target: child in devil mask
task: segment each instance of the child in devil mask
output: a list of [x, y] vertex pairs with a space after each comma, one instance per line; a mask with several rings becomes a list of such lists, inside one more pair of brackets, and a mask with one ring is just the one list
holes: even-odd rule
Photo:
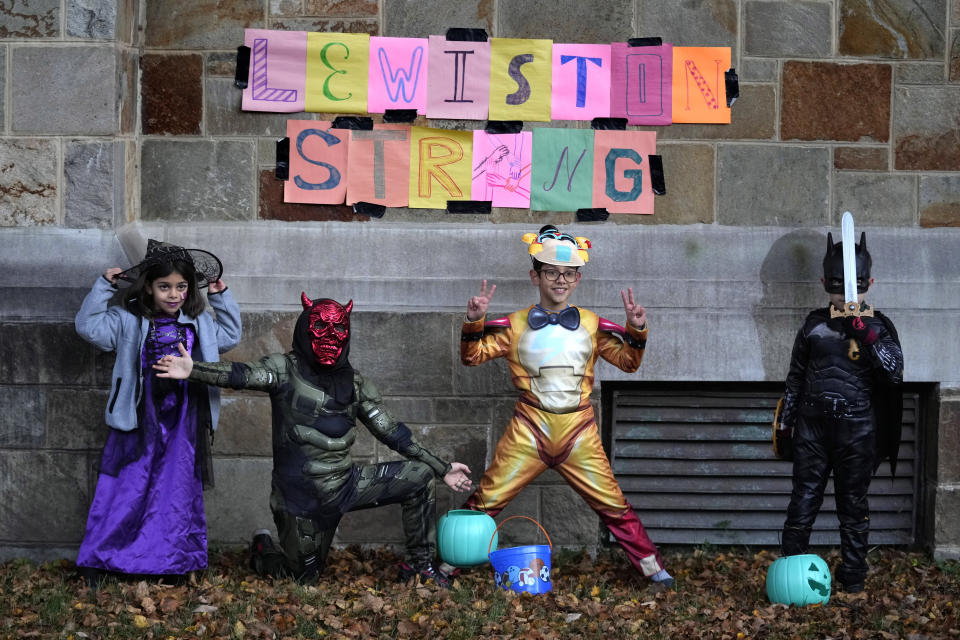
[[841, 541], [841, 563], [835, 573], [843, 591], [862, 592], [868, 568], [866, 557], [869, 526], [868, 489], [872, 475], [882, 459], [889, 458], [894, 471], [900, 432], [899, 384], [903, 375], [903, 356], [893, 322], [864, 302], [864, 295], [874, 280], [870, 277], [871, 261], [863, 233], [855, 251], [860, 315], [844, 315], [844, 287], [842, 243], [834, 244], [829, 233], [821, 280], [829, 296], [830, 306], [812, 311], [796, 335], [784, 398], [775, 423], [774, 441], [776, 455], [793, 461], [793, 488], [781, 541], [783, 555], [806, 554], [813, 524], [822, 503], [828, 478], [833, 473]]
[[[331, 299], [311, 300], [302, 293], [303, 310], [295, 326], [292, 352], [268, 355], [255, 362], [239, 363], [194, 362], [181, 350], [182, 357], [166, 356], [156, 365], [161, 377], [182, 378], [228, 388], [260, 390], [271, 394], [274, 463], [270, 504], [279, 535], [282, 553], [275, 550], [268, 531], [256, 532], [253, 547], [253, 568], [262, 575], [289, 575], [306, 582], [315, 581], [322, 569], [340, 519], [346, 512], [381, 505], [401, 503], [407, 557], [400, 567], [400, 578], [419, 576], [421, 583], [431, 579], [443, 586], [449, 586], [449, 577], [433, 566], [436, 545], [434, 477], [440, 477], [454, 491], [468, 491], [471, 487], [466, 464], [445, 462], [415, 442], [408, 427], [388, 414], [374, 385], [349, 364], [351, 300], [346, 306]], [[350, 450], [356, 439], [356, 418], [382, 443], [408, 459], [404, 461], [360, 465], [353, 462]]]

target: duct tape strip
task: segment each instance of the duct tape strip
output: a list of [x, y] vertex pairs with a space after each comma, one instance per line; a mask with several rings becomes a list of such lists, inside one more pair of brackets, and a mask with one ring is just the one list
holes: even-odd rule
[[336, 129], [369, 130], [373, 130], [373, 121], [371, 117], [351, 116], [337, 116], [333, 122], [331, 128]]
[[636, 38], [630, 38], [626, 41], [629, 47], [639, 47], [662, 46], [662, 37], [638, 37]]
[[582, 208], [577, 210], [576, 215], [576, 220], [579, 222], [589, 222], [604, 221], [608, 219], [610, 213], [604, 208]]
[[626, 130], [627, 118], [594, 118], [591, 122], [591, 128], [595, 130]]
[[416, 119], [418, 114], [416, 109], [385, 109], [383, 117], [383, 123], [405, 123], [414, 122]]
[[504, 121], [492, 120], [487, 122], [484, 131], [491, 134], [515, 134], [521, 132], [523, 127], [523, 121]]
[[447, 200], [447, 211], [452, 214], [491, 214], [492, 206], [492, 201], [468, 200]]
[[666, 190], [663, 169], [662, 156], [658, 155], [650, 155], [648, 158], [650, 169], [651, 187], [655, 195], [661, 196], [666, 194]]
[[739, 96], [739, 79], [734, 67], [725, 72], [725, 78], [726, 100], [728, 108], [732, 106]]
[[287, 136], [276, 141], [276, 164], [275, 175], [276, 179], [285, 181], [289, 179], [290, 140]]
[[374, 218], [383, 218], [386, 208], [384, 205], [359, 201], [353, 204], [353, 212], [356, 214], [368, 216]]
[[488, 38], [485, 29], [479, 28], [449, 28], [446, 33], [445, 37], [447, 41], [464, 41], [487, 42]]
[[237, 47], [236, 67], [234, 83], [235, 87], [245, 90], [248, 86], [249, 71], [251, 56], [251, 50], [249, 46], [242, 45]]

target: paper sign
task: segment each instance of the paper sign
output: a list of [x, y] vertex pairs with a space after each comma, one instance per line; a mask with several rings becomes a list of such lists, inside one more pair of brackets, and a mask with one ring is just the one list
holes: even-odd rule
[[672, 44], [652, 47], [631, 47], [624, 43], [612, 43], [612, 50], [611, 117], [626, 118], [629, 125], [668, 125], [672, 123]]
[[730, 123], [731, 117], [730, 108], [726, 106], [725, 73], [731, 66], [731, 49], [724, 47], [673, 47], [673, 122], [682, 123]]
[[351, 205], [357, 202], [367, 202], [392, 207], [406, 207], [409, 199], [410, 126], [400, 124], [375, 124], [373, 130], [350, 130], [346, 204]]
[[449, 200], [471, 200], [471, 161], [472, 131], [460, 131], [419, 127], [411, 127], [409, 188], [409, 207], [414, 208], [432, 208], [445, 209]]
[[250, 69], [247, 88], [242, 91], [242, 109], [250, 111], [283, 112], [303, 112], [305, 107], [305, 92], [307, 33], [302, 31], [282, 31], [254, 29], [245, 29], [244, 44], [251, 48]]
[[656, 132], [599, 130], [594, 135], [593, 198], [593, 207], [604, 208], [611, 213], [632, 213], [653, 214], [654, 208], [648, 157], [656, 153]]
[[429, 53], [427, 118], [486, 120], [489, 113], [490, 42], [480, 42], [448, 41], [442, 36], [431, 35], [429, 39]]
[[554, 44], [552, 50], [552, 83], [551, 116], [552, 120], [591, 120], [598, 117], [608, 117], [610, 108], [611, 45], [599, 44]]
[[361, 34], [308, 32], [307, 36], [306, 79], [306, 111], [330, 113], [367, 113], [368, 61], [370, 35]]
[[496, 120], [550, 121], [552, 40], [493, 38], [491, 42], [491, 57], [489, 83], [490, 108], [489, 119]]
[[572, 211], [592, 207], [594, 131], [581, 129], [559, 129], [542, 127], [533, 130], [533, 164], [530, 209], [542, 211]]
[[349, 130], [331, 128], [331, 121], [287, 120], [287, 135], [290, 140], [290, 179], [284, 183], [284, 202], [323, 204], [343, 204], [346, 192], [346, 177], [348, 154]]
[[477, 129], [473, 133], [473, 147], [472, 200], [492, 201], [492, 206], [501, 207], [529, 208], [532, 159], [532, 132], [522, 132], [515, 134], [492, 134]]
[[367, 113], [382, 113], [387, 109], [417, 109], [418, 114], [425, 114], [427, 98], [428, 39], [422, 38], [370, 37], [369, 80]]

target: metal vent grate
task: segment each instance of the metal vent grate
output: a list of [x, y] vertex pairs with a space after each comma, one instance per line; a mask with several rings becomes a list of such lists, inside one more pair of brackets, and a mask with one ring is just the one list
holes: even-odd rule
[[[774, 459], [771, 447], [771, 419], [783, 386], [766, 383], [665, 384], [655, 383], [627, 387], [617, 382], [603, 389], [608, 429], [605, 434], [614, 472], [629, 504], [633, 506], [655, 544], [731, 544], [778, 545], [791, 490], [791, 463]], [[904, 394], [904, 425], [896, 479], [891, 479], [889, 465], [884, 461], [871, 484], [869, 495], [871, 514], [870, 544], [912, 544], [916, 537], [916, 439], [920, 394], [913, 392]], [[840, 544], [832, 478], [810, 540], [815, 546]]]

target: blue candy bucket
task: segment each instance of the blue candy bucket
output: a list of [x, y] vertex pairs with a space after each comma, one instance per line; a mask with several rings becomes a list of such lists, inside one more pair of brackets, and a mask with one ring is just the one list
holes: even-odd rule
[[[507, 518], [498, 525], [488, 547], [488, 556], [494, 571], [495, 584], [502, 589], [536, 594], [549, 592], [552, 587], [551, 574], [551, 561], [552, 543], [545, 529], [535, 520], [526, 516], [517, 515]], [[523, 518], [534, 522], [546, 536], [548, 545], [529, 545], [489, 551], [500, 527], [513, 518]]]

